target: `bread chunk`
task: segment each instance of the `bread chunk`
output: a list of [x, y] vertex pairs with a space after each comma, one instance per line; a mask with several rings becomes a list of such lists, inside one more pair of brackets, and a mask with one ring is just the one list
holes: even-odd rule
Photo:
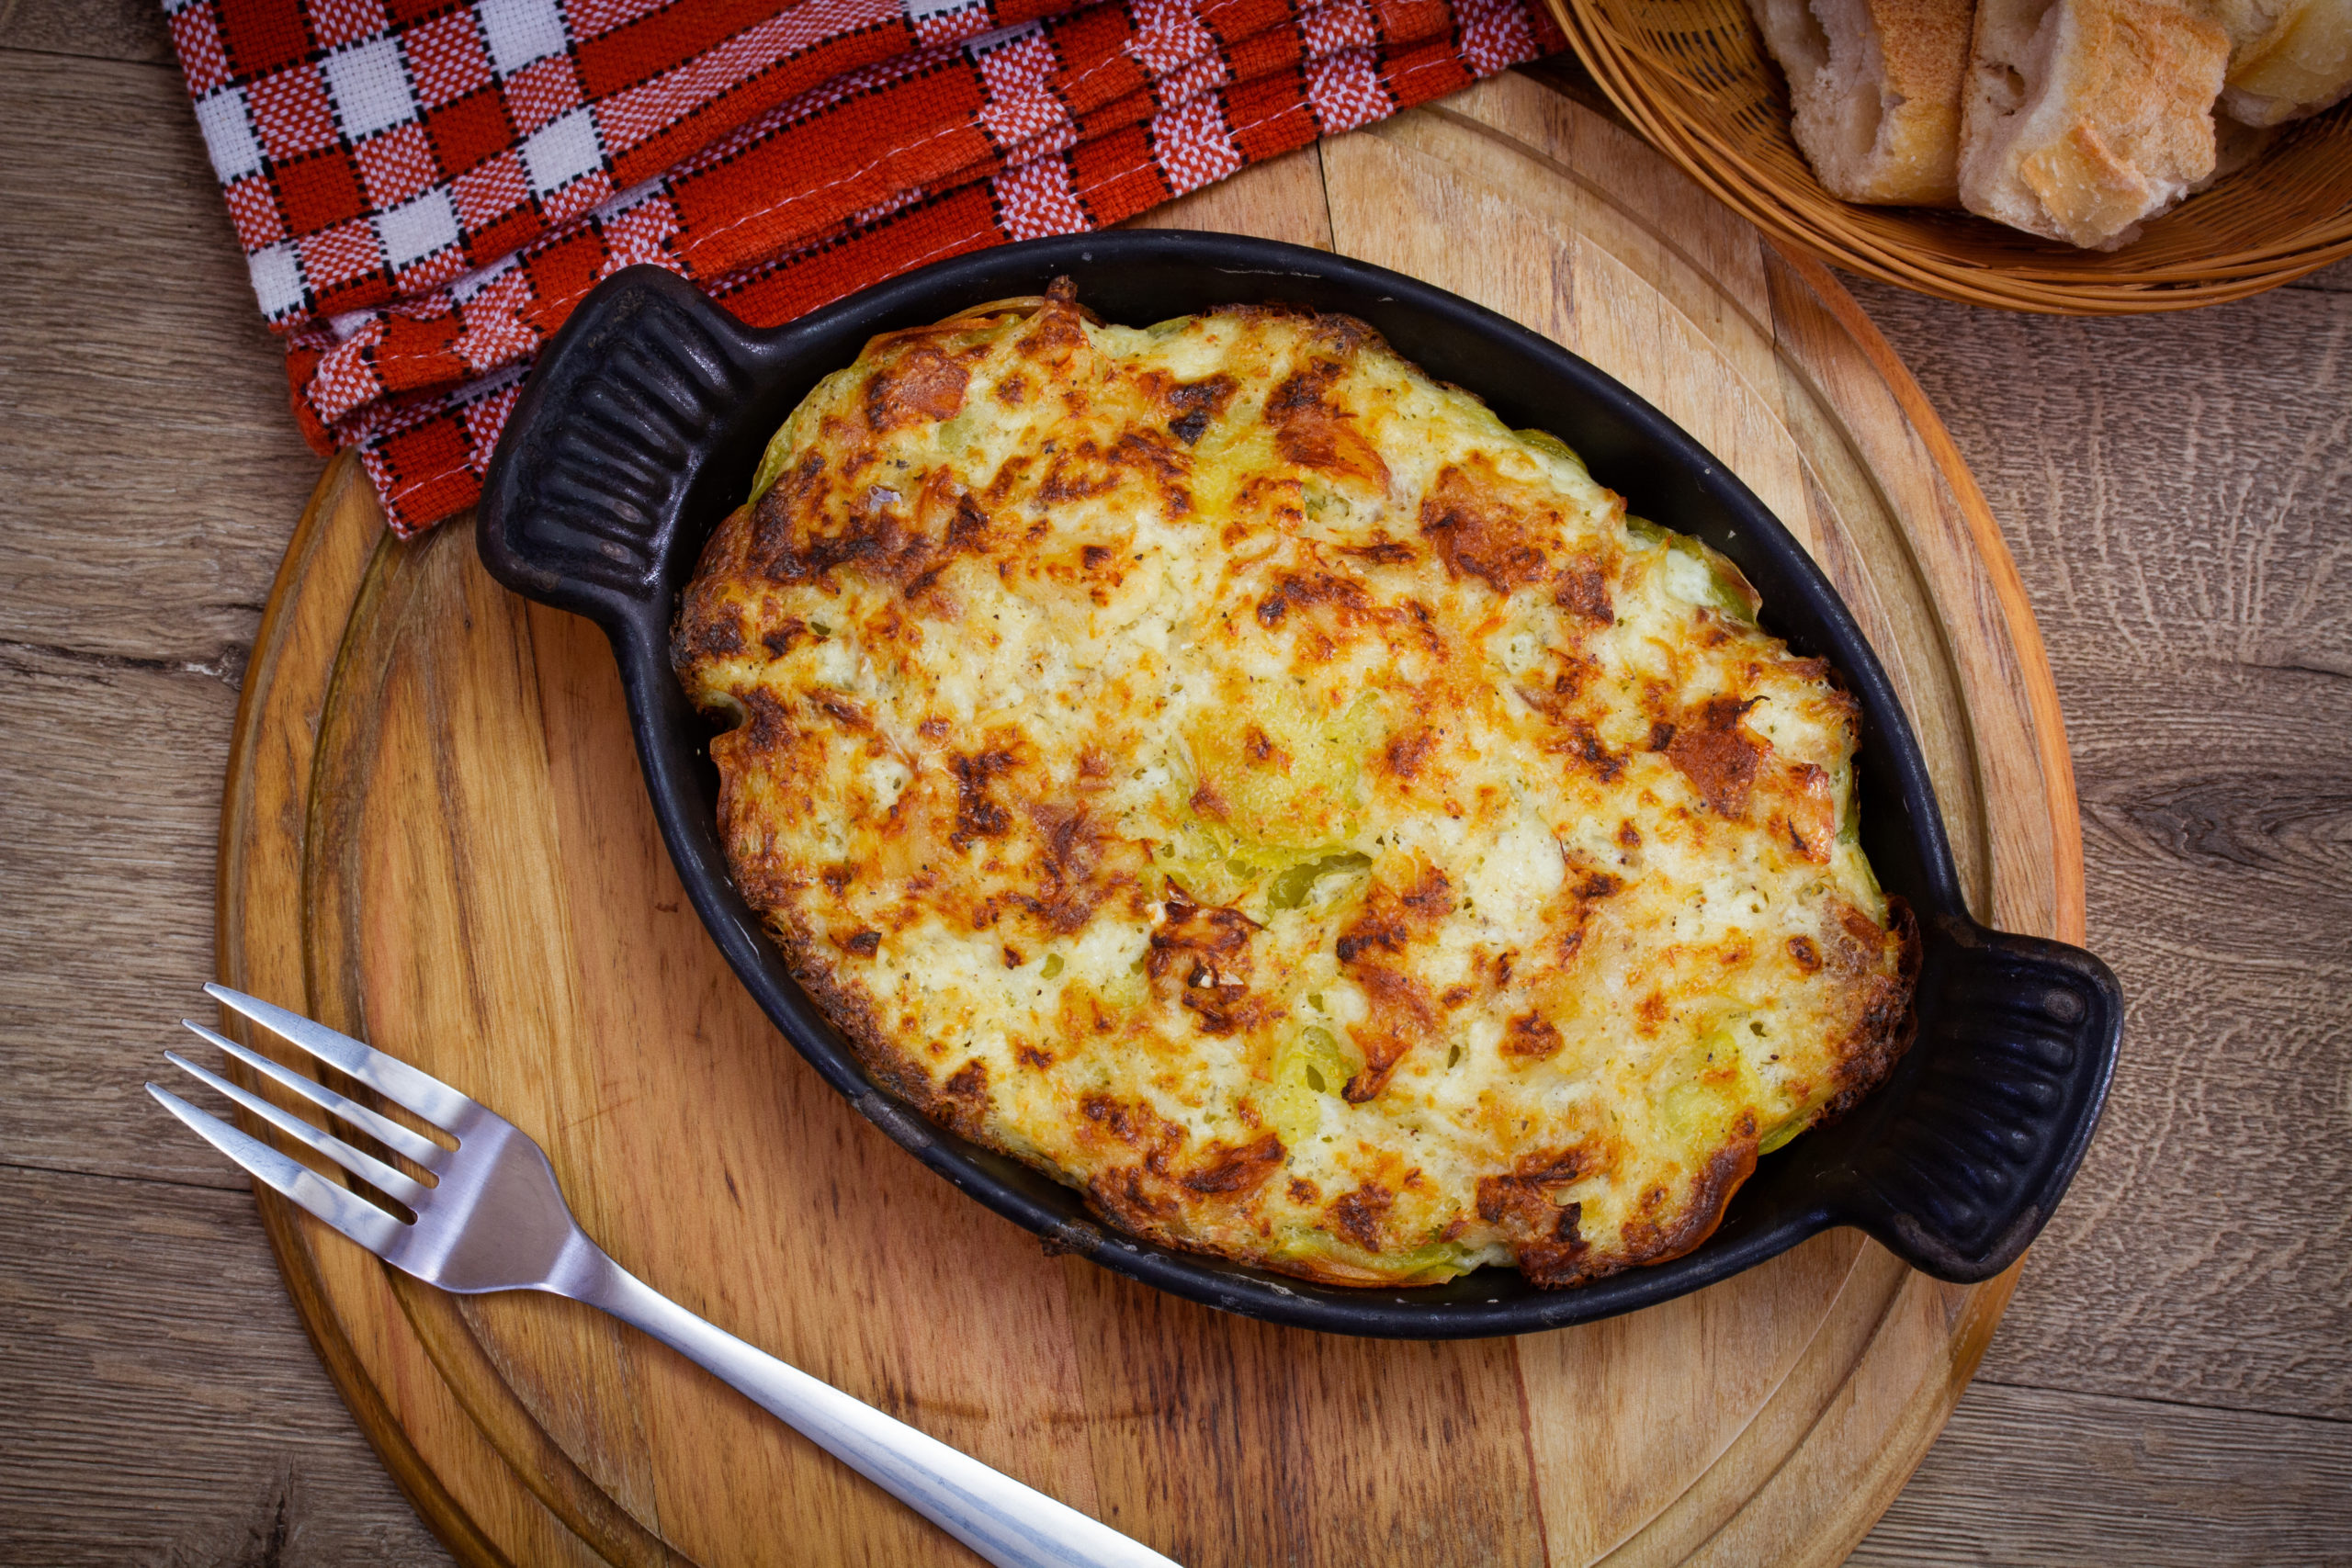
[[2230, 56], [2220, 106], [2230, 118], [2253, 128], [2273, 126], [2320, 113], [2352, 94], [2352, 0], [2211, 0], [2213, 17], [2230, 36]]
[[1957, 203], [1956, 166], [1961, 94], [1968, 61], [1971, 0], [1749, 0], [1768, 48], [1788, 76], [1794, 107], [1793, 135], [1825, 186], [1844, 199], [1871, 204], [1951, 206]]
[[1962, 130], [1958, 190], [1967, 209], [2022, 230], [2090, 249], [2113, 250], [2138, 237], [2143, 221], [2168, 209], [2212, 175], [2217, 152], [2211, 107], [2220, 91], [2230, 46], [2224, 30], [2204, 16], [2165, 0], [1984, 0], [1979, 7]]

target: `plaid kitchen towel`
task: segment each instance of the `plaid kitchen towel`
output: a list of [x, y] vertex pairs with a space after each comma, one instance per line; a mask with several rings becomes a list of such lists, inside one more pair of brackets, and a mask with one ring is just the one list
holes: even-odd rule
[[996, 243], [1106, 225], [1318, 137], [1369, 123], [1563, 43], [1533, 0], [799, 0], [782, 5], [676, 0], [165, 0], [175, 45], [266, 316], [286, 339], [294, 412], [316, 449], [356, 446], [396, 531], [412, 534], [469, 505], [533, 354], [599, 278], [647, 262], [683, 274], [750, 321], [771, 325], [924, 263]]

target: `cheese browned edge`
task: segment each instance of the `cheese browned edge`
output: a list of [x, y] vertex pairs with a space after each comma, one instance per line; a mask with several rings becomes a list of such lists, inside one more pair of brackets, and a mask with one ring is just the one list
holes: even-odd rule
[[1509, 430], [1475, 397], [1432, 381], [1351, 318], [1235, 307], [1138, 330], [1091, 321], [1060, 287], [1052, 298], [883, 336], [810, 394], [775, 437], [750, 502], [714, 533], [681, 605], [673, 657], [693, 700], [730, 727], [711, 740], [730, 868], [801, 980], [883, 1085], [957, 1133], [1048, 1170], [1133, 1234], [1330, 1282], [1417, 1284], [1506, 1260], [1555, 1287], [1679, 1256], [1704, 1239], [1758, 1156], [1878, 1084], [1905, 1043], [1915, 945], [1901, 903], [1883, 897], [1854, 835], [1855, 705], [1827, 669], [1758, 629], [1755, 592], [1722, 556], [1636, 519], [1554, 437]]

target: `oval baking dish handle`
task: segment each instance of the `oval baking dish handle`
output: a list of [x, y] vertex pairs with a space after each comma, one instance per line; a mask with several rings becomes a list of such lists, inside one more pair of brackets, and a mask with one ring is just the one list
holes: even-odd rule
[[1860, 1225], [1915, 1267], [1944, 1280], [1968, 1283], [1992, 1277], [2015, 1261], [2045, 1224], [2080, 1164], [2097, 1125], [2120, 1048], [2124, 1004], [2113, 973], [2093, 954], [2062, 943], [1985, 930], [1969, 919], [1941, 917], [1924, 931], [1918, 1032], [1873, 1126], [1841, 1174], [1841, 1220]]
[[762, 352], [746, 329], [684, 280], [657, 267], [639, 265], [617, 272], [596, 288], [542, 353], [508, 419], [485, 478], [477, 526], [479, 553], [492, 576], [520, 594], [591, 617], [616, 636], [628, 629], [665, 636], [673, 564], [668, 558], [689, 491], [710, 453], [710, 432], [746, 400]]

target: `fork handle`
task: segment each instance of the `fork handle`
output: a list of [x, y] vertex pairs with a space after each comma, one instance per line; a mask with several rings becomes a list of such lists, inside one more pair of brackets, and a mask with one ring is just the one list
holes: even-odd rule
[[1002, 1473], [750, 1345], [684, 1309], [629, 1273], [597, 1249], [594, 1258], [569, 1258], [555, 1292], [611, 1313], [695, 1361], [1001, 1568], [1179, 1568], [1168, 1559], [1103, 1524]]

